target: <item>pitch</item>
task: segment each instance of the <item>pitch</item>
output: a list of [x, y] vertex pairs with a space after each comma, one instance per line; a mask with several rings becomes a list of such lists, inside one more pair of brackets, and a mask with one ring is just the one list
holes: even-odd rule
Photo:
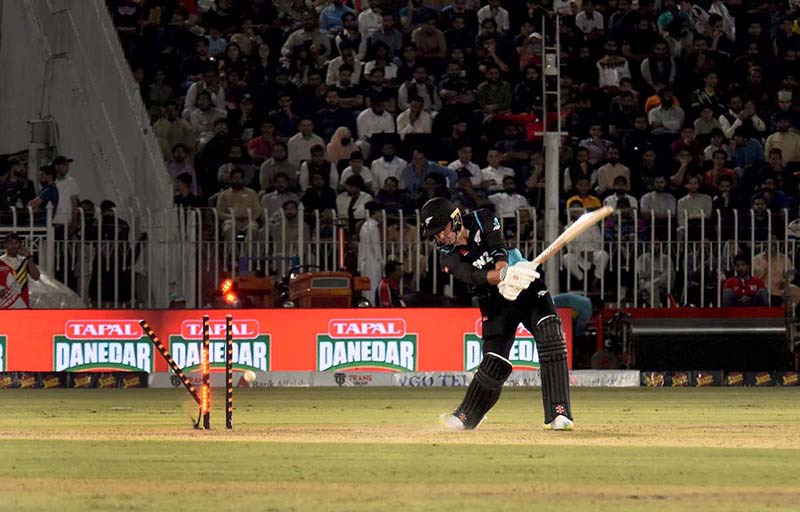
[[206, 511], [319, 510], [561, 510], [577, 511], [796, 510], [800, 499], [800, 406], [800, 388], [610, 389], [574, 389], [575, 432], [543, 432], [539, 389], [508, 389], [479, 430], [472, 432], [446, 432], [435, 422], [438, 414], [457, 406], [464, 389], [337, 388], [235, 390], [234, 431], [225, 431], [219, 390], [215, 395], [211, 431], [194, 431], [181, 404], [187, 399], [184, 390], [14, 390], [0, 392], [0, 510], [45, 510], [49, 511], [198, 509]]

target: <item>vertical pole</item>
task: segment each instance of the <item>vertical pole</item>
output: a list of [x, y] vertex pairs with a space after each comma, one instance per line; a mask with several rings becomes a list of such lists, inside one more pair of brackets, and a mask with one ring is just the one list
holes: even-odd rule
[[[547, 18], [542, 16], [542, 54], [544, 66], [543, 73], [543, 107], [545, 182], [545, 239], [547, 245], [551, 243], [559, 236], [559, 151], [561, 132], [560, 62], [559, 16], [555, 16], [555, 30], [551, 37], [547, 32]], [[550, 258], [545, 264], [545, 272], [546, 286], [552, 295], [559, 293], [558, 263], [556, 258]], [[547, 116], [552, 112], [556, 117], [556, 123], [550, 123]]]
[[232, 320], [232, 315], [226, 315], [226, 356], [225, 365], [226, 399], [226, 429], [232, 429], [233, 397], [233, 343]]
[[210, 350], [209, 315], [203, 315], [203, 333], [201, 357], [201, 371], [202, 379], [201, 402], [201, 412], [204, 429], [210, 429], [210, 374], [209, 376], [210, 367], [209, 362]]

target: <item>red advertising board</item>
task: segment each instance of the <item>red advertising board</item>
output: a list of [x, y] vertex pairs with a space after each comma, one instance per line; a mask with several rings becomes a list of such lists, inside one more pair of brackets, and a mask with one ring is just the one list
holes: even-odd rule
[[[478, 309], [348, 309], [182, 310], [0, 310], [0, 371], [169, 371], [167, 366], [139, 325], [140, 318], [146, 320], [169, 349], [178, 364], [191, 372], [199, 363], [199, 342], [202, 332], [202, 314], [210, 315], [211, 367], [220, 369], [224, 364], [224, 315], [232, 313], [234, 321], [234, 363], [237, 368], [264, 371], [382, 370], [387, 371], [472, 371], [480, 361], [481, 323]], [[520, 326], [510, 359], [517, 368], [538, 368], [538, 356], [532, 335]], [[570, 358], [572, 350], [571, 314], [569, 309], [560, 309]]]

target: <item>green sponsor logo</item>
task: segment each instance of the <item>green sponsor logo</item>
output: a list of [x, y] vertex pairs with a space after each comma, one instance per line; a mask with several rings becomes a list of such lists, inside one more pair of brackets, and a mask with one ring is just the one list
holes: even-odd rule
[[142, 338], [137, 340], [105, 340], [101, 339], [83, 340], [71, 340], [64, 336], [54, 336], [54, 347], [53, 370], [72, 372], [96, 369], [113, 369], [117, 370], [153, 372], [153, 347], [149, 339]]
[[[515, 368], [520, 368], [539, 369], [539, 359], [535, 341], [533, 337], [529, 335], [525, 336], [520, 336], [519, 331], [509, 355], [509, 360]], [[464, 371], [472, 371], [476, 370], [482, 359], [482, 349], [483, 341], [481, 337], [474, 333], [467, 333], [464, 337]]]
[[[233, 340], [233, 367], [241, 370], [270, 371], [270, 336], [266, 334], [261, 334], [250, 340]], [[200, 368], [202, 341], [198, 340], [187, 340], [179, 336], [171, 336], [169, 349], [177, 365], [185, 371], [196, 371]], [[225, 358], [226, 344], [224, 340], [210, 340], [210, 368], [225, 369]]]
[[6, 336], [0, 336], [0, 372], [6, 371]]
[[406, 334], [400, 338], [336, 339], [326, 334], [319, 334], [317, 338], [317, 371], [368, 368], [380, 368], [399, 372], [416, 371], [417, 363], [417, 334]]

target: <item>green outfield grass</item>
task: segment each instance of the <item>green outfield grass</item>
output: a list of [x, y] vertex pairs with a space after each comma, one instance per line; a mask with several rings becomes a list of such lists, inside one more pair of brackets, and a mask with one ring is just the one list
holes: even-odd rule
[[225, 431], [220, 392], [216, 392], [211, 432], [191, 430], [184, 390], [0, 390], [0, 510], [88, 511], [191, 510], [207, 511], [318, 510], [455, 510], [662, 511], [799, 510], [800, 501], [800, 388], [612, 389], [573, 389], [577, 430], [570, 433], [543, 432], [539, 389], [508, 389], [479, 431], [463, 433], [443, 432], [435, 418], [458, 404], [464, 389], [339, 388], [235, 390], [235, 431]]

